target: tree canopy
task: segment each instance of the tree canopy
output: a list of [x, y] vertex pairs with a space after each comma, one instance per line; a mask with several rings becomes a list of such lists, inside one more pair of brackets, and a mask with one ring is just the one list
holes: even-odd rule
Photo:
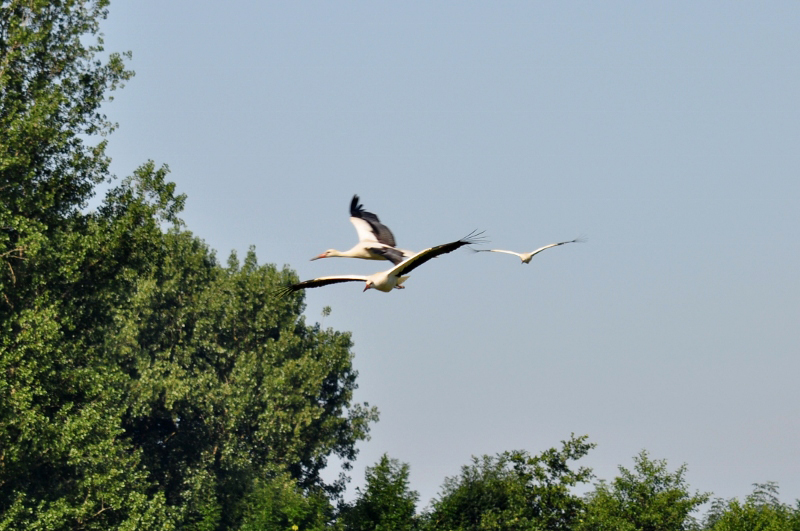
[[682, 465], [674, 472], [669, 472], [666, 460], [651, 460], [646, 451], [642, 451], [634, 460], [634, 470], [619, 466], [620, 475], [609, 483], [601, 481], [589, 495], [586, 515], [578, 529], [593, 530], [613, 529], [623, 531], [627, 530], [658, 531], [695, 529], [697, 523], [691, 514], [708, 499], [708, 494], [698, 493], [691, 494], [685, 479], [686, 466]]
[[705, 519], [705, 529], [712, 531], [800, 531], [800, 501], [796, 502], [794, 507], [781, 502], [778, 497], [779, 490], [777, 484], [771, 482], [755, 484], [753, 492], [746, 497], [743, 502], [734, 498], [729, 500], [715, 499]]
[[385, 453], [374, 467], [367, 467], [365, 474], [366, 484], [364, 490], [356, 489], [356, 500], [344, 510], [342, 520], [347, 531], [410, 531], [416, 528], [415, 515], [415, 507], [420, 495], [409, 488], [409, 465], [390, 458]]
[[514, 451], [473, 459], [473, 464], [463, 467], [460, 475], [446, 479], [439, 496], [433, 503], [428, 518], [430, 529], [469, 531], [500, 530], [570, 530], [583, 511], [583, 500], [571, 491], [572, 487], [588, 481], [592, 476], [591, 470], [585, 467], [572, 468], [570, 463], [584, 457], [595, 444], [587, 442], [587, 436], [573, 437], [563, 442], [561, 449], [552, 448], [534, 456], [525, 451]]
[[86, 213], [85, 206], [100, 181], [111, 180], [104, 136], [114, 129], [100, 110], [111, 92], [132, 76], [119, 53], [105, 56], [98, 25], [106, 14], [106, 1], [4, 1], [0, 8], [0, 328], [0, 529], [56, 529], [229, 528], [237, 523], [242, 498], [262, 482], [287, 474], [298, 488], [334, 496], [343, 488], [342, 481], [326, 484], [318, 474], [332, 454], [350, 463], [378, 413], [372, 407], [351, 403], [357, 375], [352, 367], [351, 336], [304, 323], [302, 297], [278, 298], [275, 288], [297, 280], [292, 271], [258, 264], [253, 250], [240, 263], [234, 255], [223, 267], [205, 244], [185, 229], [178, 217], [185, 199], [167, 179], [169, 169], [147, 162], [110, 190], [98, 210]]

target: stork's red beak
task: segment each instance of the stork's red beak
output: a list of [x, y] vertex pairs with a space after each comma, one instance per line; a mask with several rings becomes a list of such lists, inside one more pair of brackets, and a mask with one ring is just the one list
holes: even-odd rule
[[370, 287], [371, 286], [367, 283], [365, 286], [365, 288], [361, 291], [363, 292], [367, 291]]
[[325, 253], [323, 253], [310, 259], [310, 261], [312, 261], [318, 259], [323, 258], [325, 257]]

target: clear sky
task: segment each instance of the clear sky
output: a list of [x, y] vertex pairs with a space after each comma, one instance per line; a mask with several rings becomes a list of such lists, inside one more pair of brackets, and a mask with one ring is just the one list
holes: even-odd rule
[[322, 325], [352, 332], [360, 387], [355, 399], [379, 406], [382, 416], [361, 448], [350, 489], [363, 483], [363, 470], [385, 453], [411, 465], [411, 486], [420, 492], [422, 507], [474, 455], [522, 448], [536, 454], [577, 433], [599, 444], [582, 462], [610, 481], [642, 448], [674, 469], [686, 462], [690, 487], [724, 497], [747, 495], [753, 482], [778, 481], [784, 502], [800, 496], [800, 3], [662, 2], [259, 2], [117, 0], [104, 27], [108, 51], [132, 51], [135, 77], [106, 110], [121, 127], [109, 140], [114, 172], [122, 178], [148, 159], [168, 164], [180, 192], [189, 194], [184, 219], [221, 257], [255, 246], [259, 261], [291, 266], [304, 279], [340, 273], [366, 274], [388, 268], [388, 263], [336, 258], [308, 261], [328, 248], [347, 249], [357, 241], [347, 208], [354, 193], [394, 231], [400, 247], [417, 250], [460, 238], [474, 229], [486, 230], [492, 247], [523, 251], [584, 235], [589, 241], [548, 250], [522, 266], [514, 256], [458, 250], [415, 270], [403, 291], [362, 293], [360, 284], [343, 284], [307, 291], [307, 318], [317, 322], [325, 305], [333, 309]]

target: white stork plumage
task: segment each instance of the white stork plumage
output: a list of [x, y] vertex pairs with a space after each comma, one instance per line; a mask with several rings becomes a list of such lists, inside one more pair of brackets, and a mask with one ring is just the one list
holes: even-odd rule
[[360, 241], [348, 251], [339, 251], [335, 249], [329, 249], [310, 260], [331, 257], [345, 257], [375, 260], [388, 260], [396, 265], [415, 253], [396, 248], [395, 238], [389, 228], [382, 224], [376, 214], [363, 210], [363, 205], [359, 205], [359, 197], [354, 194], [350, 206], [350, 220], [357, 232]]
[[569, 243], [582, 242], [586, 240], [582, 238], [577, 238], [573, 240], [549, 244], [527, 253], [520, 253], [506, 250], [492, 249], [475, 249], [476, 252], [493, 252], [511, 254], [519, 257], [523, 264], [528, 264], [535, 255], [547, 249]]
[[342, 282], [365, 282], [364, 291], [371, 289], [376, 289], [383, 292], [389, 292], [393, 289], [404, 289], [402, 283], [409, 277], [405, 276], [416, 268], [428, 261], [443, 254], [449, 253], [463, 246], [483, 242], [482, 233], [473, 232], [467, 236], [456, 241], [432, 247], [419, 252], [388, 270], [375, 273], [371, 275], [341, 275], [321, 277], [291, 285], [281, 290], [283, 294], [309, 288], [314, 288]]

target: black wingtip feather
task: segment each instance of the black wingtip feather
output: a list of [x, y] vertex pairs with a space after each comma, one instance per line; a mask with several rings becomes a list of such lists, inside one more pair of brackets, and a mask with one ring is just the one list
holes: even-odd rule
[[276, 297], [281, 299], [286, 297], [290, 294], [295, 292], [299, 290], [294, 289], [294, 286], [286, 286], [279, 288], [275, 289], [273, 293], [274, 293]]
[[350, 208], [350, 212], [351, 216], [356, 217], [361, 217], [361, 213], [363, 212], [363, 205], [359, 205], [359, 196], [355, 193], [351, 201]]
[[464, 242], [464, 244], [469, 245], [480, 244], [484, 244], [489, 242], [488, 238], [484, 236], [486, 231], [480, 231], [476, 229], [471, 232], [471, 233], [464, 237], [459, 240], [460, 242]]

